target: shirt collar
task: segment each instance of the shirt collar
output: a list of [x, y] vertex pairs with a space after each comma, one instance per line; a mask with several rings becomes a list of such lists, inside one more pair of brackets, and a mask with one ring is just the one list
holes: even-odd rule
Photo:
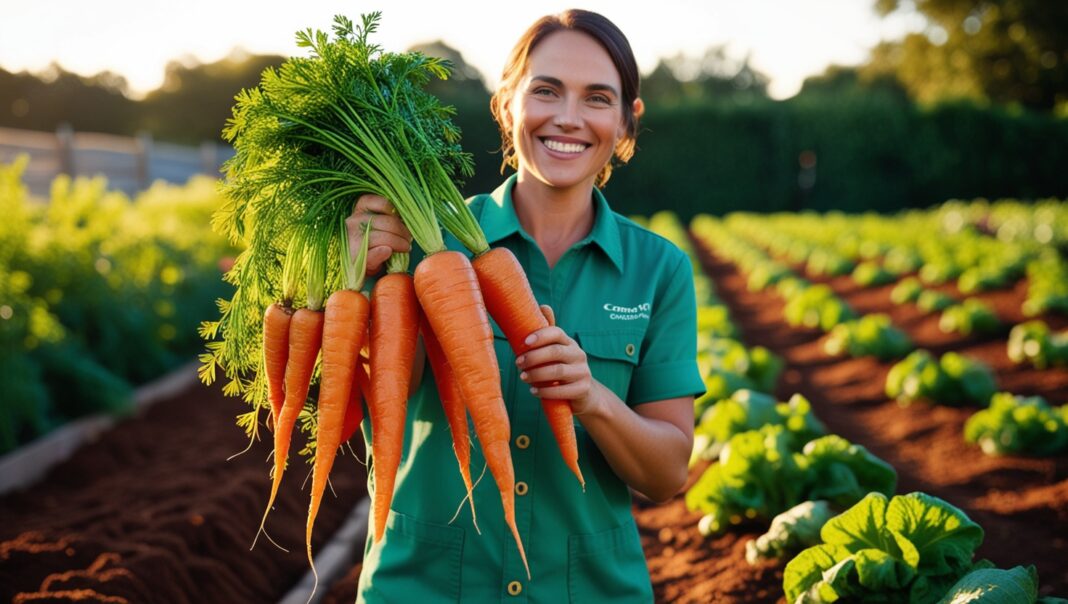
[[[488, 202], [483, 205], [480, 218], [480, 222], [487, 240], [491, 245], [517, 233], [521, 233], [528, 239], [533, 240], [522, 229], [515, 212], [512, 194], [517, 177], [514, 173], [492, 193]], [[622, 274], [623, 268], [623, 258], [619, 227], [605, 198], [598, 188], [594, 188], [595, 221], [590, 233], [583, 239], [576, 243], [576, 248], [591, 243], [596, 244]]]

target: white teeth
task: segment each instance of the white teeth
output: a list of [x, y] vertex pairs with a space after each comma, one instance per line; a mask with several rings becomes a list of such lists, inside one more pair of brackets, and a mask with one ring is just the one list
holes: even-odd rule
[[566, 153], [580, 153], [587, 147], [581, 144], [567, 143], [563, 143], [550, 139], [544, 139], [545, 146], [554, 151]]

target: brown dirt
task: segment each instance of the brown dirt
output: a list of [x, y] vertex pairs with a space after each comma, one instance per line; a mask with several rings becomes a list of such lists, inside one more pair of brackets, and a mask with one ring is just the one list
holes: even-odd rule
[[[1068, 455], [1063, 453], [1053, 458], [991, 457], [963, 441], [963, 424], [977, 409], [919, 405], [904, 408], [887, 398], [882, 390], [891, 364], [870, 359], [830, 359], [821, 351], [822, 334], [815, 330], [790, 328], [783, 320], [783, 301], [772, 291], [755, 293], [747, 291], [744, 278], [732, 264], [702, 250], [702, 261], [715, 282], [718, 295], [729, 307], [747, 345], [763, 345], [784, 357], [786, 368], [776, 393], [781, 399], [799, 391], [811, 400], [816, 413], [831, 431], [864, 446], [896, 468], [899, 475], [898, 492], [925, 491], [960, 507], [986, 531], [985, 541], [977, 554], [1003, 567], [1034, 563], [1039, 570], [1042, 594], [1068, 594], [1068, 500]], [[893, 285], [864, 290], [847, 277], [810, 280], [827, 283], [859, 313], [884, 312], [920, 346], [941, 354], [951, 349], [986, 362], [995, 370], [1000, 389], [1028, 395], [1042, 395], [1053, 404], [1068, 404], [1068, 369], [1060, 368], [1041, 371], [1011, 364], [1005, 352], [1008, 327], [1025, 319], [1019, 309], [1027, 291], [1025, 282], [1010, 289], [979, 294], [1007, 324], [1002, 333], [964, 338], [937, 330], [938, 314], [926, 316], [912, 305], [893, 306], [888, 295]], [[1067, 324], [1064, 317], [1041, 317], [1059, 330]], [[737, 573], [749, 572], [740, 555], [733, 565]], [[940, 289], [963, 298], [952, 284]], [[688, 587], [675, 583], [671, 589], [686, 593]], [[704, 581], [691, 589], [708, 590]], [[660, 563], [650, 560], [651, 569]]]
[[[174, 398], [156, 404], [140, 416], [123, 421], [26, 490], [0, 497], [0, 602], [74, 601], [150, 603], [155, 602], [276, 602], [308, 569], [304, 546], [307, 494], [300, 489], [307, 470], [303, 461], [291, 464], [266, 527], [273, 538], [291, 551], [287, 555], [262, 537], [253, 552], [249, 550], [269, 493], [268, 442], [258, 442], [247, 453], [226, 461], [248, 444], [241, 429], [234, 425], [234, 417], [247, 409], [241, 401], [222, 396], [218, 389], [198, 386]], [[320, 548], [366, 492], [364, 468], [350, 455], [338, 459], [332, 476], [337, 498], [328, 496], [318, 517], [313, 547]]]

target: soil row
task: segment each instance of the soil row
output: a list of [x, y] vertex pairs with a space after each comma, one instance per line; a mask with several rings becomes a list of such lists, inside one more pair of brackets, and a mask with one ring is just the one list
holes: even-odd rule
[[[156, 404], [141, 415], [122, 422], [48, 473], [38, 484], [0, 499], [0, 602], [58, 601], [203, 603], [275, 602], [309, 570], [304, 545], [307, 491], [301, 488], [310, 467], [293, 455], [276, 504], [267, 521], [267, 532], [288, 554], [262, 536], [250, 552], [269, 493], [270, 434], [261, 428], [261, 438], [247, 452], [227, 460], [249, 444], [242, 430], [235, 425], [235, 417], [248, 409], [240, 400], [223, 396], [218, 388], [198, 387]], [[328, 496], [318, 516], [313, 546], [320, 549], [366, 492], [366, 473], [353, 455], [345, 455], [335, 463], [332, 484], [337, 497]], [[303, 446], [295, 436], [295, 451]]]

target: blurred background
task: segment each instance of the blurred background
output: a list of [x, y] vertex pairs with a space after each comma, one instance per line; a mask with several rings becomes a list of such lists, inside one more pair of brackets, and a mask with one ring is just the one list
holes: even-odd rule
[[[699, 212], [722, 213], [737, 209], [891, 210], [940, 203], [948, 198], [1064, 196], [1068, 185], [1068, 4], [1046, 0], [831, 0], [788, 3], [765, 0], [745, 3], [669, 1], [652, 11], [605, 2], [585, 5], [614, 19], [628, 35], [639, 58], [648, 113], [632, 167], [618, 171], [606, 189], [617, 210], [626, 214], [673, 208], [684, 220]], [[181, 183], [194, 171], [215, 174], [229, 153], [219, 137], [237, 91], [257, 84], [262, 70], [302, 51], [293, 45], [293, 32], [304, 27], [328, 28], [333, 13], [375, 9], [328, 1], [300, 7], [229, 1], [223, 8], [196, 1], [179, 7], [153, 1], [134, 11], [124, 3], [105, 2], [77, 8], [59, 1], [7, 8], [0, 29], [0, 158], [9, 162], [18, 152], [31, 154], [24, 176], [34, 194], [45, 195], [54, 174], [107, 174], [111, 186], [132, 194], [158, 178]], [[388, 5], [379, 39], [388, 48], [416, 48], [454, 61], [454, 78], [434, 85], [436, 93], [458, 108], [466, 145], [479, 163], [466, 193], [492, 190], [500, 179], [497, 131], [488, 113], [488, 98], [512, 43], [536, 16], [569, 6], [560, 2], [505, 10], [489, 2], [463, 3], [463, 10], [409, 0]]]

